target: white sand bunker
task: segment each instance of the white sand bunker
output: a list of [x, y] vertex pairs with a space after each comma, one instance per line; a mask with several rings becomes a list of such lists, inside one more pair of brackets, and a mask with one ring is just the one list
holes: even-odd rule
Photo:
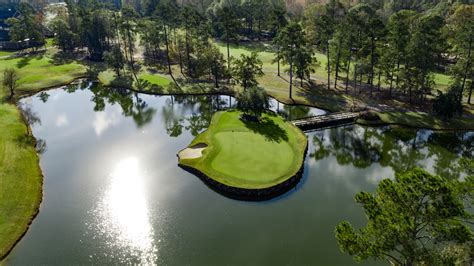
[[193, 159], [202, 157], [202, 151], [208, 147], [208, 145], [203, 143], [200, 143], [188, 148], [181, 150], [178, 154], [179, 159]]

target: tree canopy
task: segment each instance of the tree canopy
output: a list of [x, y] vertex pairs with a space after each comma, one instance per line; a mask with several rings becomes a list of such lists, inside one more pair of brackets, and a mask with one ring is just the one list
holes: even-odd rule
[[248, 88], [257, 86], [258, 84], [257, 78], [263, 76], [262, 66], [262, 62], [259, 58], [257, 52], [253, 52], [249, 55], [242, 54], [240, 59], [236, 59], [234, 62], [233, 76], [237, 81], [244, 89], [248, 89]]
[[242, 111], [248, 115], [252, 115], [258, 119], [259, 117], [265, 110], [269, 108], [269, 101], [268, 96], [263, 89], [256, 86], [253, 86], [241, 92], [237, 96], [237, 108]]
[[448, 179], [440, 176], [432, 175], [422, 169], [416, 169], [397, 175], [394, 180], [386, 179], [381, 181], [378, 186], [375, 195], [365, 192], [358, 193], [355, 197], [356, 202], [362, 205], [368, 220], [367, 226], [358, 230], [353, 228], [349, 222], [345, 221], [338, 225], [335, 231], [337, 240], [342, 251], [351, 255], [358, 261], [371, 258], [376, 259], [384, 259], [398, 265], [413, 265], [417, 263], [427, 263], [431, 265], [444, 264], [457, 259], [453, 254], [449, 254], [448, 249], [454, 245], [472, 245], [474, 235], [468, 221], [472, 222], [472, 215], [467, 210], [465, 204], [465, 196], [469, 196], [463, 187], [473, 187], [472, 178], [467, 178], [463, 181]]

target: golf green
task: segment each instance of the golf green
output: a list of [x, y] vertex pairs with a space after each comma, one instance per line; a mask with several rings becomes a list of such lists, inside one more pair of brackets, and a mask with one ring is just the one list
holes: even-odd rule
[[307, 145], [307, 138], [300, 130], [273, 113], [263, 114], [259, 121], [248, 121], [242, 118], [242, 113], [238, 111], [217, 112], [213, 117], [208, 130], [198, 135], [188, 147], [178, 153], [179, 165], [196, 170], [210, 179], [228, 187], [249, 190], [259, 190], [271, 188], [284, 183], [299, 173], [302, 166]]

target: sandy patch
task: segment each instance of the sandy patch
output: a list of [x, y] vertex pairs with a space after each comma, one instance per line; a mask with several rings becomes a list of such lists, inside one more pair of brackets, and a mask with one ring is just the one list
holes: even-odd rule
[[208, 147], [209, 146], [203, 143], [201, 143], [190, 147], [189, 147], [180, 151], [178, 154], [179, 159], [194, 159], [202, 157], [202, 151]]

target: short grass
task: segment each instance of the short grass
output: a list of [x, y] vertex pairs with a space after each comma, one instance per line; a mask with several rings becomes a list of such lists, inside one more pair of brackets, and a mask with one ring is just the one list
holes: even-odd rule
[[25, 126], [21, 121], [18, 109], [12, 104], [0, 104], [0, 259], [2, 259], [10, 250], [27, 229], [31, 220], [37, 212], [42, 196], [42, 178], [41, 171], [38, 165], [38, 157], [29, 138], [25, 138], [26, 134], [26, 130]]
[[14, 52], [8, 51], [0, 51], [0, 57], [3, 57], [12, 55]]
[[[145, 70], [143, 70], [138, 73], [138, 78], [146, 81], [150, 83], [151, 84], [162, 86], [164, 87], [169, 85], [171, 83], [171, 79], [164, 75], [156, 73], [151, 73]], [[111, 83], [116, 77], [116, 75], [113, 70], [109, 69], [108, 70], [100, 72], [98, 76], [99, 81], [105, 86], [109, 86]]]
[[203, 152], [203, 157], [196, 159], [183, 159], [179, 163], [195, 168], [215, 180], [228, 186], [249, 189], [257, 189], [268, 188], [279, 184], [294, 176], [300, 168], [304, 159], [304, 153], [307, 143], [306, 136], [297, 128], [272, 113], [263, 115], [260, 122], [249, 122], [241, 120], [242, 113], [238, 111], [217, 112], [213, 117], [210, 127], [193, 141], [190, 146], [202, 143], [209, 145]]
[[443, 90], [442, 91], [449, 87], [449, 86], [452, 81], [451, 76], [439, 73], [435, 73], [434, 76], [434, 81], [436, 85], [435, 89], [439, 90]]
[[59, 63], [55, 63], [52, 52], [45, 52], [44, 54], [34, 55], [18, 58], [8, 58], [0, 59], [0, 73], [3, 73], [4, 68], [17, 68], [20, 78], [18, 82], [19, 87], [18, 91], [36, 91], [44, 88], [64, 85], [71, 82], [80, 77], [84, 76], [86, 72], [86, 67], [80, 63], [75, 61]]
[[140, 80], [141, 79], [142, 79], [156, 85], [162, 86], [166, 86], [170, 84], [171, 82], [172, 81], [168, 78], [164, 76], [159, 74], [146, 73], [142, 73], [138, 76]]

